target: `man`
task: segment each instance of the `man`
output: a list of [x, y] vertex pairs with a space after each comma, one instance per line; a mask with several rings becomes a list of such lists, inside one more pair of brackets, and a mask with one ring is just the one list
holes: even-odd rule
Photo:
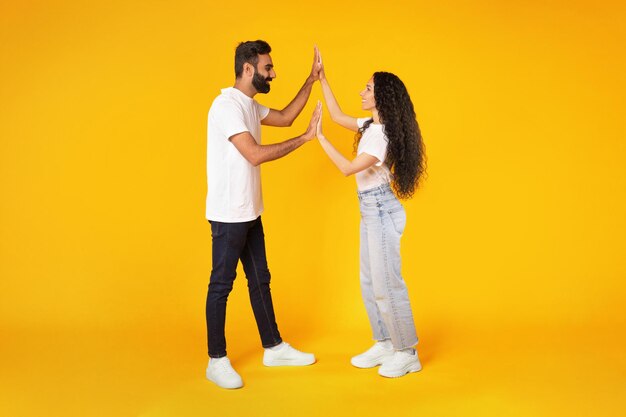
[[319, 103], [304, 134], [276, 144], [261, 145], [261, 124], [273, 126], [290, 126], [306, 104], [315, 81], [319, 79], [321, 64], [317, 47], [311, 73], [293, 100], [282, 110], [269, 109], [253, 99], [256, 94], [270, 92], [270, 83], [276, 76], [270, 55], [271, 47], [263, 40], [240, 42], [235, 53], [235, 86], [224, 89], [214, 101], [208, 114], [208, 153], [207, 164], [208, 188], [206, 216], [211, 225], [212, 239], [212, 269], [206, 304], [206, 313], [209, 354], [210, 358], [206, 373], [207, 378], [222, 388], [239, 388], [243, 386], [242, 379], [232, 367], [227, 356], [224, 330], [227, 299], [234, 282], [238, 261], [241, 260], [248, 280], [249, 295], [264, 350], [263, 364], [267, 366], [305, 366], [315, 362], [314, 355], [298, 351], [282, 340], [276, 323], [270, 290], [270, 275], [267, 264], [261, 215], [263, 206], [259, 165], [282, 157], [314, 138], [316, 125], [322, 109]]

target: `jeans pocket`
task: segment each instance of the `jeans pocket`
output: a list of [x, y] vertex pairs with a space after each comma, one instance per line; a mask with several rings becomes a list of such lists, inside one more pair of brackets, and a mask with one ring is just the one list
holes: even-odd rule
[[370, 208], [375, 208], [379, 206], [378, 201], [375, 199], [363, 199], [360, 203], [363, 207]]
[[209, 221], [211, 228], [211, 235], [212, 239], [218, 238], [222, 236], [224, 232], [223, 224], [219, 222], [209, 220]]
[[394, 229], [399, 235], [403, 234], [406, 224], [406, 213], [403, 207], [399, 206], [400, 207], [394, 207], [388, 210], [387, 212], [391, 220]]

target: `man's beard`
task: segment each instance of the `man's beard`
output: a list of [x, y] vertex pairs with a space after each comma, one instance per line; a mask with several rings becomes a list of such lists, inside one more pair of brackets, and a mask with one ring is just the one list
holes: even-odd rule
[[259, 74], [255, 68], [255, 72], [252, 81], [252, 85], [254, 86], [258, 93], [268, 93], [270, 90], [270, 83], [268, 83], [272, 80], [271, 76], [266, 78]]

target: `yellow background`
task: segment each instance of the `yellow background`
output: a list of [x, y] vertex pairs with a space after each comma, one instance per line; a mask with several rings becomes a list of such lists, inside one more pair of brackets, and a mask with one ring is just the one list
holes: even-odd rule
[[[626, 391], [625, 322], [626, 231], [625, 6], [619, 1], [589, 1], [301, 2], [116, 1], [3, 1], [0, 7], [0, 415], [9, 416], [377, 415], [486, 416], [623, 415]], [[391, 381], [349, 366], [349, 357], [369, 347], [370, 333], [358, 286], [358, 209], [353, 178], [343, 178], [314, 141], [262, 170], [266, 212], [263, 217], [278, 321], [284, 338], [302, 350], [316, 352], [318, 364], [302, 369], [267, 369], [260, 364], [262, 354], [241, 269], [230, 301], [227, 320], [228, 354], [247, 385], [240, 391], [222, 391], [203, 378], [206, 361], [204, 302], [210, 269], [210, 228], [204, 219], [206, 112], [221, 88], [233, 85], [233, 54], [239, 40], [267, 39], [278, 76], [270, 94], [256, 96], [265, 105], [280, 109], [292, 99], [310, 70], [313, 44], [319, 45], [333, 90], [346, 113], [363, 117], [358, 93], [375, 70], [393, 71], [405, 82], [415, 105], [428, 152], [428, 178], [413, 200], [406, 202], [408, 225], [402, 242], [403, 270], [412, 300], [424, 371]], [[316, 85], [306, 109], [290, 129], [262, 128], [265, 144], [302, 134], [321, 90]], [[349, 155], [354, 137], [331, 122], [325, 113], [327, 136]]]

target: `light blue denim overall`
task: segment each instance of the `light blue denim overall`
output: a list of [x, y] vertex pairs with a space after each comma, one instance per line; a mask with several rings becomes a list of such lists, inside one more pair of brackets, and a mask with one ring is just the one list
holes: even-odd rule
[[405, 210], [392, 191], [388, 183], [374, 188], [357, 192], [360, 204], [361, 219], [360, 228], [360, 282], [362, 295], [373, 332], [374, 340], [381, 341], [390, 338], [395, 350], [399, 350], [413, 347], [418, 341], [406, 285], [401, 275], [400, 240], [406, 224], [406, 215]]

